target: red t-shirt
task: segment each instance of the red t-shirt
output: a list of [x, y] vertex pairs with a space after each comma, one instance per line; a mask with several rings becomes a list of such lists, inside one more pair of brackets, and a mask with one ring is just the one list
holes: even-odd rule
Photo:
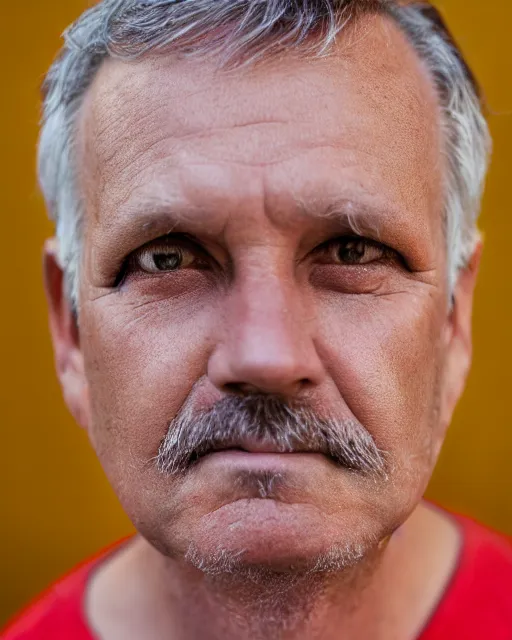
[[[463, 541], [456, 570], [432, 617], [418, 640], [512, 640], [512, 541], [490, 531], [469, 519], [457, 516]], [[83, 609], [84, 594], [88, 579], [92, 572], [108, 555], [108, 551], [95, 559], [84, 564], [52, 587], [14, 621], [1, 636], [1, 640], [95, 640], [88, 626]]]

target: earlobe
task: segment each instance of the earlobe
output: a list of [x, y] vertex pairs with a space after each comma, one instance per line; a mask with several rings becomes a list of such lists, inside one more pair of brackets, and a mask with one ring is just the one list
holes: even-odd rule
[[80, 347], [79, 331], [76, 316], [72, 306], [66, 297], [64, 284], [65, 280], [64, 271], [60, 263], [58, 252], [58, 241], [53, 237], [45, 243], [43, 261], [44, 283], [48, 306], [50, 331], [53, 345], [55, 363], [59, 380], [61, 384], [66, 404], [77, 422], [84, 427], [88, 426], [88, 403], [87, 383], [85, 375], [83, 357]]

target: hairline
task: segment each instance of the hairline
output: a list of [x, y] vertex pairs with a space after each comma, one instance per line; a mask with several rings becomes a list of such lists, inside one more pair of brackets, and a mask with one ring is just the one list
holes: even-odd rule
[[[80, 169], [76, 149], [79, 133], [79, 122], [92, 87], [105, 63], [117, 58], [140, 61], [145, 57], [155, 57], [176, 54], [178, 58], [203, 59], [208, 56], [208, 51], [200, 48], [196, 51], [183, 53], [173, 43], [157, 51], [151, 47], [139, 54], [131, 56], [120, 56], [111, 51], [106, 50], [98, 61], [92, 64], [88, 80], [77, 97], [78, 105], [68, 123], [70, 128], [68, 141], [73, 149], [68, 148], [70, 168], [74, 185], [75, 198], [79, 200], [83, 193], [79, 193], [78, 176]], [[446, 149], [446, 156], [450, 161], [450, 153], [446, 130], [450, 124], [446, 122], [442, 97], [432, 72], [417, 46], [411, 39], [410, 35], [397, 16], [401, 8], [385, 1], [374, 0], [363, 5], [349, 1], [349, 7], [355, 9], [340, 30], [345, 34], [349, 28], [354, 28], [367, 16], [381, 16], [393, 25], [400, 32], [414, 53], [421, 69], [426, 71], [428, 82], [434, 92], [439, 111], [438, 123], [440, 128], [441, 143]], [[281, 50], [271, 48], [256, 58], [246, 59], [246, 51], [238, 57], [231, 52], [224, 60], [221, 55], [217, 59], [217, 68], [221, 70], [269, 62], [276, 59]], [[312, 30], [303, 41], [297, 43], [285, 54], [294, 53], [306, 59], [312, 59], [333, 54], [333, 45], [338, 36], [330, 42], [320, 54], [316, 49], [311, 54], [307, 44], [315, 38]], [[78, 232], [80, 236], [77, 244], [79, 256], [75, 256], [75, 287], [78, 286], [77, 278], [81, 270], [83, 254], [83, 228]], [[478, 86], [464, 60], [456, 49], [464, 68], [465, 80], [469, 82], [476, 98], [480, 99]], [[449, 208], [447, 191], [450, 186], [446, 180], [441, 216], [445, 220]], [[77, 218], [74, 224], [82, 226], [84, 211], [82, 206], [79, 213], [77, 205]], [[74, 303], [79, 301], [78, 289], [75, 289]], [[447, 174], [451, 168], [445, 166], [443, 175]], [[475, 227], [474, 245], [478, 237]], [[463, 226], [464, 219], [458, 223]], [[448, 253], [451, 249], [447, 246]]]

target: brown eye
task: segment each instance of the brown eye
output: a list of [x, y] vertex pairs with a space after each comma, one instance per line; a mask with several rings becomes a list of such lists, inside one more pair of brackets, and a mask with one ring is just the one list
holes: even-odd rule
[[133, 256], [132, 261], [133, 266], [147, 273], [162, 273], [175, 271], [189, 266], [194, 262], [195, 258], [194, 254], [185, 247], [169, 244], [163, 244], [157, 245], [153, 244], [143, 248]]
[[341, 238], [331, 243], [328, 249], [330, 259], [334, 262], [349, 265], [362, 265], [381, 260], [387, 256], [386, 247], [362, 238], [348, 237], [350, 238]]

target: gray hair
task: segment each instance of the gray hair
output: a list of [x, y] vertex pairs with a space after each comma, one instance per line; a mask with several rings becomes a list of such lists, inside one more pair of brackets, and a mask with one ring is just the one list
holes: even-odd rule
[[446, 159], [444, 221], [447, 246], [449, 292], [453, 292], [459, 270], [466, 266], [478, 240], [477, 221], [491, 146], [489, 131], [483, 113], [478, 85], [436, 10], [427, 3], [405, 3], [398, 0], [102, 0], [83, 14], [64, 34], [65, 44], [49, 72], [43, 86], [44, 106], [38, 157], [39, 180], [51, 218], [55, 221], [59, 247], [59, 259], [65, 272], [67, 295], [74, 308], [78, 308], [78, 282], [82, 243], [83, 200], [77, 186], [75, 152], [77, 117], [85, 94], [103, 61], [109, 57], [131, 60], [147, 53], [173, 52], [183, 56], [210, 56], [217, 53], [222, 64], [244, 64], [293, 48], [310, 57], [327, 55], [340, 31], [364, 13], [378, 13], [388, 16], [401, 28], [430, 73], [441, 107]]

